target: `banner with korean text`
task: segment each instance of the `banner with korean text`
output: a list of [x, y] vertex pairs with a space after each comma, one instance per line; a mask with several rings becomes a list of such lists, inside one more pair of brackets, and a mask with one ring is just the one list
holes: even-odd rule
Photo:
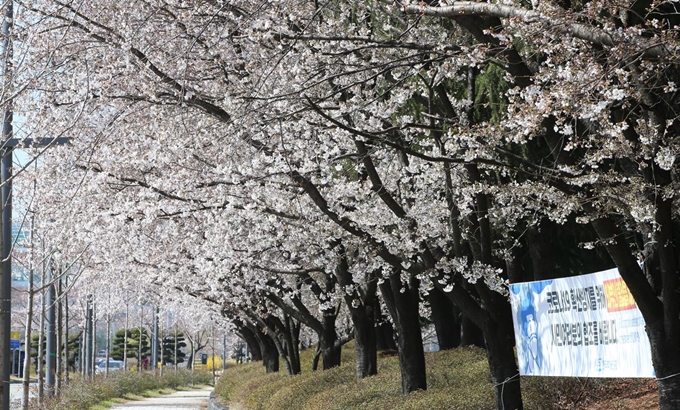
[[628, 288], [616, 269], [591, 274], [559, 279], [510, 284], [510, 293], [520, 374], [542, 376], [598, 377], [654, 377], [649, 340], [645, 331], [645, 323]]

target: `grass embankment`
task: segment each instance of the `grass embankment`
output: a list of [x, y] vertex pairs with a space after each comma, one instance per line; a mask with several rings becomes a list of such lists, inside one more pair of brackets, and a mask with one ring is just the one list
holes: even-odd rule
[[105, 409], [114, 404], [142, 397], [150, 397], [161, 394], [167, 394], [179, 389], [197, 387], [212, 384], [213, 377], [211, 372], [201, 371], [190, 371], [182, 369], [176, 371], [167, 369], [161, 378], [150, 372], [118, 371], [110, 373], [108, 379], [101, 375], [97, 375], [94, 380], [88, 382], [78, 378], [72, 379], [59, 396], [48, 400], [40, 406], [33, 399], [29, 407], [30, 410], [76, 410]]
[[[484, 350], [471, 347], [427, 354], [428, 390], [402, 395], [398, 358], [394, 356], [379, 358], [378, 376], [356, 381], [353, 351], [348, 347], [343, 352], [343, 363], [340, 367], [325, 371], [310, 372], [312, 349], [301, 353], [303, 369], [302, 375], [291, 377], [286, 375], [282, 365], [280, 373], [266, 375], [260, 362], [228, 368], [218, 382], [215, 390], [225, 403], [249, 410], [329, 410], [364, 409], [368, 410], [387, 409], [419, 410], [426, 409], [495, 409], [494, 395]], [[587, 408], [593, 402], [602, 399], [618, 380], [524, 377], [521, 379], [525, 409], [545, 410], [571, 408]], [[635, 388], [645, 388], [644, 381], [634, 381]]]

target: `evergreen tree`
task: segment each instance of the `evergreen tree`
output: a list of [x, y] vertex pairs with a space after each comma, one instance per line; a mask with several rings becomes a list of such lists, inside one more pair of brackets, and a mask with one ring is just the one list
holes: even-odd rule
[[[68, 346], [68, 351], [69, 355], [68, 360], [68, 364], [71, 369], [75, 369], [76, 363], [80, 355], [80, 345], [81, 341], [80, 339], [81, 333], [69, 335]], [[38, 360], [38, 345], [39, 333], [34, 333], [31, 335], [31, 339], [30, 353], [33, 361], [33, 365], [37, 368]], [[46, 338], [43, 338], [42, 361], [43, 365], [45, 364]], [[60, 352], [63, 354], [64, 349], [62, 345]]]
[[[30, 345], [31, 350], [30, 352], [35, 368], [37, 368], [38, 363], [38, 359], [39, 333], [32, 333], [31, 338], [31, 347]], [[44, 356], [46, 349], [46, 338], [43, 338], [42, 345], [42, 362], [44, 366], [45, 361]]]
[[[68, 340], [68, 367], [74, 371], [76, 370], [76, 364], [80, 357], [81, 347], [81, 333], [69, 335]], [[62, 354], [63, 352], [63, 346], [62, 348]]]
[[187, 346], [183, 332], [179, 331], [172, 331], [174, 332], [169, 332], [164, 335], [162, 341], [162, 363], [170, 365], [174, 365], [176, 363], [184, 363], [186, 355], [182, 349]]
[[[139, 359], [140, 328], [136, 327], [127, 330], [127, 358], [135, 358]], [[125, 344], [125, 338], [126, 332], [124, 328], [116, 332], [113, 341], [112, 346], [111, 357], [116, 360], [123, 360]], [[150, 352], [150, 341], [146, 328], [141, 328], [141, 356], [144, 357], [149, 356]]]

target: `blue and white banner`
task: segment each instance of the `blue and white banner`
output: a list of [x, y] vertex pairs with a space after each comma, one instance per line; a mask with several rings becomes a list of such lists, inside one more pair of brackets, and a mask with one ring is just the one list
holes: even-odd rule
[[628, 288], [616, 269], [591, 274], [559, 279], [511, 284], [510, 293], [520, 374], [540, 376], [596, 377], [654, 377], [649, 340], [645, 330], [645, 322]]

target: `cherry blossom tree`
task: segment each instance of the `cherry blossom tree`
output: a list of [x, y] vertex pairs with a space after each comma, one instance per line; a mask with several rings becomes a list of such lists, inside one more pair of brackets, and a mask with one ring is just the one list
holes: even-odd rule
[[[44, 184], [42, 205], [58, 204], [52, 234], [69, 244], [69, 253], [91, 247], [93, 266], [111, 265], [131, 272], [140, 285], [165, 285], [211, 301], [233, 320], [245, 338], [291, 358], [296, 354], [280, 343], [293, 338], [295, 324], [285, 326], [288, 317], [307, 324], [319, 335], [334, 327], [316, 325], [310, 308], [319, 306], [322, 319], [330, 321], [343, 298], [357, 326], [377, 285], [397, 330], [404, 393], [427, 387], [419, 319], [422, 297], [427, 297], [434, 321], [452, 321], [441, 300], [448, 297], [484, 334], [498, 408], [522, 408], [521, 396], [505, 282], [580, 273], [578, 264], [547, 256], [541, 236], [554, 229], [570, 241], [570, 254], [618, 266], [648, 324], [662, 408], [676, 408], [680, 399], [677, 352], [680, 340], [676, 245], [677, 208], [675, 202], [677, 20], [671, 3], [569, 2], [507, 3], [294, 2], [140, 2], [124, 8], [117, 3], [52, 1], [25, 5], [39, 22], [32, 61], [56, 69], [35, 78], [34, 92], [24, 103], [36, 118], [50, 119], [45, 134], [73, 136], [74, 146], [52, 152], [35, 174], [40, 181], [59, 181], [61, 189]], [[595, 246], [608, 252], [606, 259], [588, 248]], [[279, 323], [266, 323], [280, 309]], [[646, 256], [642, 270], [637, 263], [637, 254]], [[281, 337], [264, 339], [265, 329]]]

